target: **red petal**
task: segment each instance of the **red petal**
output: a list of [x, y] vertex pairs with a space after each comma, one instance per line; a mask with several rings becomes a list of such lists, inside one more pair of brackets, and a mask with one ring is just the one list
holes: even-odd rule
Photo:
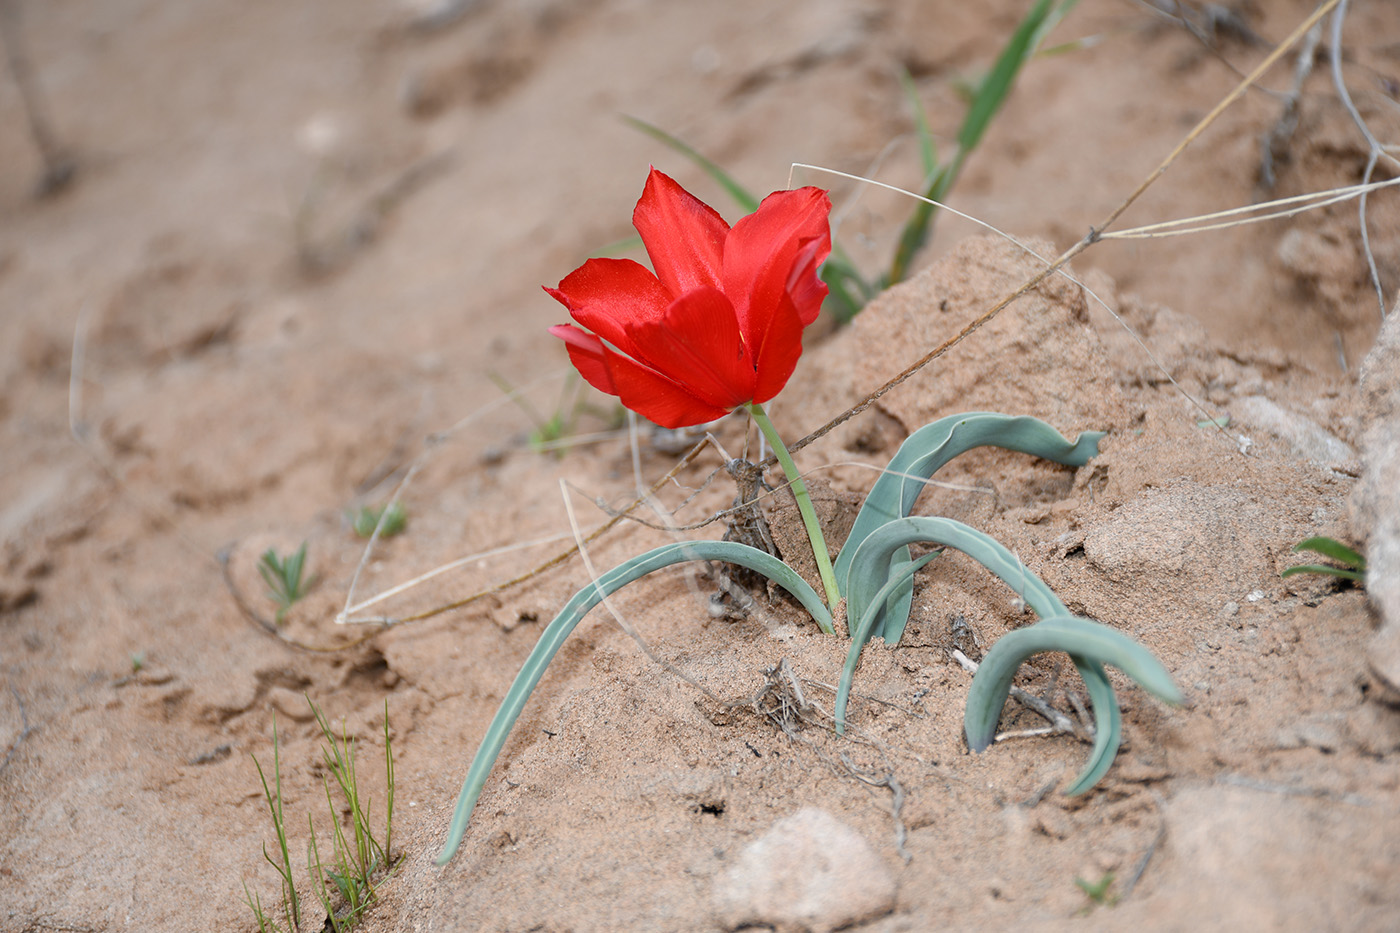
[[671, 178], [653, 168], [633, 215], [633, 223], [640, 234], [657, 277], [674, 298], [699, 287], [720, 287], [725, 241], [730, 228], [716, 211], [686, 191]]
[[549, 332], [565, 341], [571, 362], [587, 382], [596, 389], [609, 395], [617, 395], [618, 391], [606, 364], [606, 349], [599, 337], [587, 333], [572, 325], [551, 326]]
[[636, 261], [613, 259], [590, 259], [563, 280], [557, 289], [544, 289], [567, 307], [576, 321], [626, 353], [635, 355], [627, 334], [628, 326], [659, 321], [673, 298], [650, 271]]
[[826, 285], [815, 279], [816, 269], [830, 252], [829, 197], [819, 189], [808, 187], [790, 191], [775, 192], [764, 199], [756, 212], [737, 222], [725, 243], [723, 266], [724, 291], [734, 303], [742, 331], [751, 344], [763, 343], [761, 335], [767, 330], [767, 322], [791, 287], [797, 312], [805, 324], [815, 319]]
[[752, 399], [755, 377], [753, 356], [740, 334], [732, 305], [724, 294], [713, 288], [702, 288], [687, 293], [671, 304], [660, 323], [629, 327], [630, 340], [636, 348], [635, 359], [668, 377], [702, 400], [726, 411]]
[[820, 265], [830, 250], [829, 240], [825, 243], [819, 238], [814, 238], [801, 246], [786, 288], [805, 327], [815, 321], [828, 292], [828, 286], [819, 276]]
[[792, 375], [802, 351], [802, 332], [805, 325], [794, 303], [785, 296], [772, 316], [763, 342], [756, 350], [756, 379], [753, 401], [763, 403], [777, 395], [784, 387]]
[[667, 428], [687, 427], [715, 420], [727, 414], [730, 409], [713, 405], [694, 396], [661, 374], [645, 368], [618, 354], [608, 353], [609, 370], [618, 389], [618, 395], [623, 405], [657, 424]]
[[624, 405], [663, 427], [674, 428], [701, 424], [724, 416], [729, 410], [699, 399], [669, 378], [607, 348], [597, 336], [587, 333], [572, 325], [557, 325], [549, 331], [564, 340], [572, 363], [588, 383], [601, 392], [618, 397]]

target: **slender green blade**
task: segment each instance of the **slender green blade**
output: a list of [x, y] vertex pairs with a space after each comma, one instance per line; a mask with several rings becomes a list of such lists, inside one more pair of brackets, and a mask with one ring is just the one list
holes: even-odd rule
[[656, 126], [638, 118], [623, 114], [623, 121], [689, 159], [723, 187], [747, 214], [756, 211], [759, 205], [759, 199], [742, 186], [718, 165], [681, 140]]
[[797, 573], [770, 554], [737, 542], [695, 541], [665, 545], [631, 559], [605, 573], [574, 595], [545, 629], [502, 702], [473, 759], [456, 804], [445, 845], [437, 859], [439, 866], [447, 863], [457, 851], [478, 798], [490, 772], [526, 702], [561, 646], [590, 609], [620, 588], [652, 572], [671, 565], [696, 560], [713, 560], [733, 563], [761, 573], [791, 593], [815, 619], [825, 633], [834, 633], [830, 613], [819, 596]]
[[937, 171], [938, 165], [935, 141], [928, 120], [926, 111], [919, 97], [917, 85], [907, 68], [900, 66], [898, 73], [900, 84], [912, 112], [919, 146], [922, 166], [925, 176], [931, 176]]
[[1019, 25], [1000, 54], [990, 73], [984, 78], [956, 138], [960, 147], [965, 152], [976, 148], [990, 122], [1005, 101], [1020, 70], [1033, 53], [1040, 30], [1051, 11], [1052, 0], [1039, 0]]
[[1365, 572], [1339, 568], [1328, 565], [1312, 564], [1290, 566], [1280, 573], [1280, 578], [1287, 578], [1302, 573], [1324, 574], [1352, 581], [1365, 582]]
[[1364, 571], [1366, 567], [1366, 562], [1363, 555], [1333, 539], [1323, 536], [1314, 536], [1300, 542], [1291, 549], [1295, 552], [1309, 551], [1321, 554], [1338, 562], [1351, 569]]
[[931, 174], [921, 195], [928, 200], [919, 201], [902, 229], [890, 267], [883, 281], [886, 287], [902, 281], [906, 278], [914, 257], [927, 242], [937, 206], [931, 202], [941, 202], [951, 186], [953, 175], [950, 168], [942, 168]]
[[[950, 162], [933, 170], [925, 157], [925, 183], [922, 195], [931, 201], [942, 202], [958, 178], [966, 160], [980, 142], [988, 126], [1004, 104], [1021, 69], [1048, 33], [1073, 7], [1078, 0], [1067, 0], [1056, 5], [1049, 0], [1039, 0], [1019, 25], [1000, 53], [991, 71], [978, 83], [957, 136], [958, 147]], [[936, 211], [934, 204], [920, 202], [903, 228], [885, 281], [888, 286], [906, 278], [915, 256], [927, 241]]]

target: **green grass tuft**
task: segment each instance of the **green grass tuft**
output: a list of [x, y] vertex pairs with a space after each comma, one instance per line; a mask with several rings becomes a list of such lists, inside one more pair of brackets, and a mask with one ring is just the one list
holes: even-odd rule
[[[288, 840], [281, 779], [280, 739], [274, 719], [272, 783], [254, 756], [277, 841], [275, 856], [264, 847], [264, 857], [279, 875], [282, 887], [280, 921], [264, 909], [260, 897], [244, 884], [245, 901], [254, 915], [259, 933], [308, 933], [328, 930], [341, 933], [353, 925], [376, 899], [376, 889], [396, 866], [392, 848], [392, 827], [395, 784], [394, 764], [386, 701], [383, 733], [387, 790], [382, 843], [372, 828], [370, 801], [363, 796], [358, 783], [355, 740], [348, 736], [343, 723], [339, 737], [318, 707], [307, 699], [325, 742], [321, 754], [329, 776], [323, 779], [323, 788], [333, 827], [329, 860], [324, 860], [312, 817], [307, 813], [309, 835], [307, 865], [314, 893], [326, 914], [322, 921], [312, 921], [306, 916], [303, 897], [296, 884]], [[341, 811], [348, 812], [349, 827], [342, 826]]]

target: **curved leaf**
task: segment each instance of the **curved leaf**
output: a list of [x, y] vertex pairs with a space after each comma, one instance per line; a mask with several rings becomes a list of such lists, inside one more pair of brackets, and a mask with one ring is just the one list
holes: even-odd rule
[[445, 865], [457, 851], [478, 798], [501, 749], [532, 692], [560, 647], [590, 609], [625, 585], [666, 566], [694, 560], [715, 560], [738, 564], [766, 576], [795, 596], [828, 635], [834, 633], [830, 614], [819, 595], [797, 573], [768, 553], [736, 542], [698, 541], [665, 545], [627, 561], [605, 573], [574, 595], [545, 629], [521, 669], [488, 728], [472, 762], [457, 801], [445, 845], [435, 862]]
[[1035, 654], [1047, 651], [1069, 652], [1083, 677], [1087, 668], [1093, 675], [1085, 677], [1099, 722], [1099, 735], [1088, 765], [1066, 793], [1084, 793], [1100, 779], [1112, 762], [1109, 746], [1116, 752], [1119, 728], [1113, 728], [1111, 741], [1105, 741], [1105, 714], [1113, 718], [1112, 726], [1118, 726], [1119, 716], [1111, 687], [1103, 694], [1103, 664], [1117, 667], [1142, 687], [1170, 705], [1180, 705], [1184, 699], [1167, 670], [1148, 649], [1123, 633], [1083, 618], [1065, 615], [1045, 619], [1025, 628], [1010, 632], [992, 646], [982, 661], [969, 692], [965, 716], [965, 730], [969, 746], [978, 753], [990, 745], [1015, 674], [1023, 662]]
[[[852, 643], [838, 688], [835, 710], [838, 732], [843, 730], [849, 692], [860, 651], [872, 633], [875, 620], [884, 609], [892, 591], [916, 570], [899, 567], [882, 588], [867, 600], [868, 582], [864, 576], [895, 551], [917, 541], [929, 541], [960, 550], [984, 565], [1020, 595], [1041, 618], [1069, 617], [1069, 611], [1049, 587], [994, 538], [953, 520], [933, 517], [913, 517], [889, 523], [867, 539], [853, 566], [853, 579], [861, 578], [848, 601], [848, 618], [857, 620], [851, 624]], [[1071, 653], [1071, 658], [1086, 686], [1096, 721], [1095, 741], [1087, 765], [1068, 793], [1079, 794], [1091, 788], [1111, 767], [1121, 740], [1121, 715], [1112, 686], [1103, 665], [1093, 658]]]
[[[965, 451], [982, 446], [992, 446], [1021, 452], [1070, 466], [1082, 466], [1097, 454], [1102, 432], [1083, 432], [1072, 443], [1047, 423], [1031, 417], [978, 412], [947, 417], [915, 431], [903, 443], [869, 493], [834, 565], [838, 586], [848, 595], [852, 561], [865, 539], [886, 523], [908, 515], [929, 478], [941, 467]], [[898, 642], [908, 618], [908, 602], [898, 603], [878, 629], [887, 642]], [[907, 553], [891, 556], [891, 562], [908, 559]], [[889, 573], [880, 573], [876, 588], [883, 584]]]
[[909, 543], [927, 542], [948, 546], [967, 554], [1011, 586], [1040, 616], [1067, 615], [1068, 611], [1048, 586], [1032, 573], [1007, 549], [991, 537], [960, 522], [939, 517], [917, 516], [888, 521], [865, 537], [849, 564], [846, 591], [848, 619], [860, 620], [872, 605], [876, 614], [858, 641], [856, 628], [852, 628], [853, 647], [859, 649], [869, 637], [883, 633], [887, 642], [898, 640], [890, 626], [896, 625], [901, 635], [909, 612], [907, 604], [900, 604], [901, 617], [885, 612], [885, 605], [873, 601], [874, 594], [907, 558]]
[[[870, 628], [878, 610], [888, 607], [892, 602], [909, 598], [912, 590], [912, 579], [915, 573], [942, 553], [934, 551], [917, 559], [898, 564], [888, 580], [875, 595], [859, 621], [852, 621], [852, 617], [848, 615], [848, 625], [852, 634], [852, 641], [838, 686], [835, 708], [837, 734], [844, 734], [845, 715], [852, 681], [863, 645], [868, 641]], [[857, 645], [855, 634], [858, 630], [863, 634]]]
[[1314, 536], [1301, 541], [1292, 548], [1293, 552], [1309, 551], [1316, 552], [1339, 562], [1347, 567], [1358, 570], [1364, 570], [1366, 566], [1365, 558], [1358, 552], [1334, 539], [1323, 536]]
[[1076, 796], [1089, 790], [1104, 776], [1111, 767], [1121, 743], [1122, 716], [1115, 693], [1103, 664], [1076, 654], [1071, 659], [1086, 687], [1095, 719], [1095, 738], [1088, 760], [1075, 781], [1065, 792], [1068, 796]]
[[843, 729], [850, 684], [861, 651], [884, 617], [889, 599], [907, 586], [913, 570], [900, 563], [893, 572], [889, 569], [897, 551], [906, 553], [909, 543], [927, 542], [953, 548], [967, 554], [1005, 582], [1042, 618], [1069, 615], [1069, 611], [1048, 586], [995, 539], [960, 522], [940, 517], [917, 516], [889, 521], [864, 539], [851, 563], [847, 596], [847, 617], [852, 641], [838, 690], [835, 710], [838, 732]]

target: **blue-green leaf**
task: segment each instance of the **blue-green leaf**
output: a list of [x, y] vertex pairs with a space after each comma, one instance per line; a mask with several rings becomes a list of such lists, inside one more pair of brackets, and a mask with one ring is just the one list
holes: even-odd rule
[[1088, 791], [1107, 770], [1113, 755], [1105, 753], [1109, 746], [1116, 752], [1119, 728], [1112, 728], [1111, 741], [1105, 741], [1105, 713], [1114, 716], [1110, 726], [1118, 726], [1118, 712], [1111, 688], [1100, 697], [1103, 665], [1112, 665], [1164, 702], [1179, 706], [1184, 699], [1167, 670], [1148, 649], [1123, 633], [1083, 618], [1065, 615], [1046, 619], [1003, 636], [985, 655], [970, 687], [965, 715], [965, 732], [971, 749], [980, 752], [991, 743], [1015, 673], [1023, 662], [1035, 654], [1047, 651], [1069, 652], [1083, 676], [1087, 668], [1096, 676], [1085, 676], [1098, 720], [1099, 735], [1088, 765], [1067, 792], [1074, 795]]
[[[1070, 466], [1082, 466], [1097, 454], [1102, 432], [1084, 432], [1072, 443], [1047, 423], [1031, 417], [975, 412], [943, 418], [914, 432], [905, 440], [869, 493], [833, 566], [841, 593], [849, 594], [852, 561], [865, 539], [885, 523], [908, 515], [927, 482], [937, 470], [960, 454], [979, 446], [992, 446], [1021, 452]], [[897, 642], [908, 619], [909, 604], [906, 599], [888, 613], [889, 621], [880, 621], [876, 630], [889, 642]], [[890, 575], [888, 570], [879, 574], [874, 586], [878, 589]], [[891, 563], [908, 559], [906, 552], [891, 555]]]
[[834, 633], [831, 616], [821, 598], [795, 571], [770, 554], [736, 542], [696, 541], [665, 545], [634, 558], [605, 573], [574, 595], [545, 629], [521, 669], [488, 728], [472, 762], [457, 801], [444, 848], [437, 858], [437, 865], [446, 864], [457, 851], [478, 798], [494, 764], [524, 706], [560, 647], [590, 609], [625, 585], [663, 567], [694, 560], [714, 560], [737, 564], [765, 575], [797, 598], [826, 634]]
[[[861, 649], [872, 634], [877, 617], [885, 610], [894, 592], [919, 568], [897, 564], [891, 578], [871, 596], [868, 574], [877, 573], [882, 561], [917, 541], [933, 542], [965, 552], [1011, 586], [1041, 618], [1067, 617], [1070, 613], [1050, 588], [995, 539], [954, 520], [934, 517], [913, 517], [890, 522], [867, 538], [852, 567], [853, 586], [847, 600], [852, 642], [839, 684], [835, 710], [838, 731], [843, 731], [850, 688]], [[1068, 793], [1080, 794], [1094, 785], [1111, 767], [1121, 740], [1121, 716], [1114, 691], [1102, 663], [1092, 657], [1071, 653], [1071, 658], [1086, 685], [1096, 722], [1095, 742], [1087, 764]]]
[[838, 730], [842, 728], [850, 683], [860, 652], [886, 614], [886, 607], [906, 574], [902, 565], [898, 574], [889, 569], [898, 551], [907, 553], [907, 546], [912, 543], [929, 542], [959, 550], [981, 564], [1009, 585], [1041, 617], [1069, 615], [1068, 610], [1049, 587], [995, 539], [960, 522], [947, 518], [919, 516], [889, 521], [865, 538], [851, 563], [847, 599], [847, 617], [852, 641], [838, 691], [835, 709]]

